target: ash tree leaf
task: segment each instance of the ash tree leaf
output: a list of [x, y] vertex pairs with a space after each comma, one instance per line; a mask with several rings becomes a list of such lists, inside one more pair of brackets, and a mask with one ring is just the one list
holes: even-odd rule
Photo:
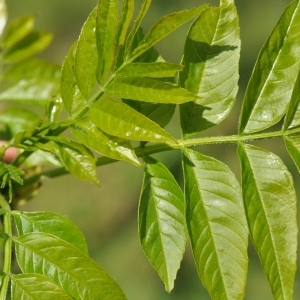
[[14, 20], [8, 26], [4, 34], [2, 43], [4, 47], [9, 47], [13, 45], [28, 35], [33, 29], [35, 21], [35, 16], [33, 15], [27, 15], [18, 18]]
[[90, 15], [84, 25], [80, 34], [75, 54], [75, 74], [76, 80], [78, 87], [83, 95], [87, 100], [91, 96], [94, 90], [96, 82], [96, 73], [98, 57], [95, 32], [96, 24], [96, 20], [97, 8], [95, 8]]
[[240, 188], [238, 183], [234, 175], [226, 165], [210, 157], [205, 156], [193, 150], [184, 149], [183, 154], [183, 160], [185, 184], [185, 195], [187, 204], [186, 213], [187, 225], [197, 269], [203, 284], [210, 294], [211, 298], [216, 300], [223, 299], [243, 299], [247, 273], [248, 265], [247, 247], [248, 243], [248, 231]]
[[58, 237], [74, 246], [75, 247], [88, 256], [88, 248], [83, 234], [75, 224], [67, 218], [63, 216], [56, 213], [48, 212], [31, 212], [13, 211], [12, 215], [15, 222], [19, 237], [28, 233], [41, 232], [48, 233]]
[[174, 138], [165, 131], [157, 124], [124, 103], [115, 101], [109, 98], [104, 96], [89, 108], [89, 116], [95, 125], [103, 131], [111, 135], [126, 139], [132, 140], [156, 142], [175, 142]]
[[116, 41], [115, 37], [118, 18], [118, 0], [99, 0], [97, 13], [96, 20], [96, 42], [98, 54], [97, 79], [100, 85], [108, 74], [112, 67], [115, 58], [116, 46]]
[[7, 20], [7, 10], [6, 1], [4, 0], [0, 0], [0, 37], [2, 36]]
[[300, 125], [300, 75], [300, 71], [299, 73], [296, 82], [294, 86], [290, 102], [289, 104], [287, 113], [284, 121], [283, 130], [286, 130]]
[[198, 99], [197, 96], [190, 93], [184, 89], [177, 86], [173, 84], [152, 79], [148, 78], [132, 77], [125, 77], [123, 78], [116, 79], [106, 87], [105, 91], [108, 96], [142, 101], [146, 102], [161, 103], [169, 103], [178, 104], [190, 101], [194, 101]]
[[45, 31], [32, 31], [22, 39], [10, 47], [5, 50], [3, 56], [3, 61], [6, 63], [11, 63], [20, 61], [28, 58], [44, 50], [51, 42], [53, 37], [52, 33]]
[[289, 137], [285, 137], [285, 144], [288, 151], [298, 169], [299, 173], [300, 171], [300, 137], [298, 136], [291, 136]]
[[108, 300], [125, 300], [126, 298], [118, 284], [99, 266], [94, 261], [70, 244], [55, 236], [45, 233], [29, 233], [13, 239], [15, 246], [17, 259], [20, 267], [23, 273], [37, 273], [45, 276], [57, 284], [71, 296], [77, 300], [95, 299]]
[[75, 114], [74, 113], [81, 108], [86, 104], [85, 98], [80, 91], [77, 85], [74, 71], [74, 67], [75, 61], [74, 56], [77, 45], [77, 42], [75, 42], [70, 49], [65, 59], [62, 67], [61, 78], [60, 88], [61, 92], [61, 96], [65, 107], [70, 117]]
[[170, 172], [164, 165], [150, 157], [146, 157], [146, 161], [145, 172], [139, 206], [139, 233], [140, 241], [144, 251], [150, 262], [163, 281], [168, 292], [172, 290], [174, 286], [174, 281], [184, 253], [187, 238], [187, 234], [185, 218], [185, 203], [183, 194], [176, 181]]
[[272, 32], [265, 43], [260, 53], [256, 63], [245, 94], [240, 118], [239, 133], [247, 133], [256, 132], [267, 128], [277, 123], [285, 113], [289, 102], [299, 69], [300, 63], [300, 34], [299, 30], [300, 14], [300, 4], [299, 0], [294, 0], [286, 8]]
[[118, 137], [112, 136], [102, 131], [92, 122], [90, 118], [86, 116], [82, 118], [72, 125], [72, 133], [76, 140], [93, 150], [105, 156], [118, 160], [125, 160], [130, 162], [138, 166], [141, 166], [141, 163], [138, 159], [129, 141]]
[[135, 48], [131, 54], [129, 54], [128, 60], [132, 61], [164, 38], [175, 30], [182, 25], [195, 17], [202, 11], [208, 7], [207, 5], [202, 5], [202, 6], [188, 10], [185, 10], [178, 12], [173, 13], [162, 18], [155, 24], [153, 26], [146, 35], [137, 48]]
[[268, 151], [254, 146], [240, 144], [238, 150], [242, 171], [242, 177], [243, 195], [248, 222], [252, 239], [259, 255], [265, 273], [270, 283], [274, 299], [292, 299], [293, 286], [296, 268], [297, 233], [296, 208], [296, 196], [294, 187], [292, 177], [283, 162], [274, 154]]
[[240, 35], [239, 20], [236, 8], [233, 1], [221, 1], [220, 7], [210, 7], [202, 12], [192, 25], [189, 31], [184, 50], [184, 55], [182, 63], [185, 67], [184, 71], [180, 72], [179, 81], [181, 86], [186, 88], [190, 92], [199, 96], [198, 100], [193, 102], [189, 102], [180, 106], [181, 127], [185, 136], [191, 135], [206, 129], [220, 123], [223, 119], [227, 117], [233, 106], [238, 89], [240, 49]]
[[56, 299], [65, 300], [72, 300], [73, 298], [59, 286], [52, 281], [45, 277], [39, 274], [22, 274], [16, 275], [10, 274], [11, 284], [11, 300], [33, 300], [37, 299], [50, 300], [58, 300]]

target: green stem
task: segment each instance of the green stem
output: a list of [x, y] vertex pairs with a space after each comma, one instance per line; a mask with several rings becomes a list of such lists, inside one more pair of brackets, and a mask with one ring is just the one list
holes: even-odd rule
[[11, 214], [11, 210], [9, 205], [7, 201], [0, 195], [0, 205], [5, 212], [3, 216], [3, 220], [4, 232], [7, 236], [4, 247], [4, 262], [3, 273], [5, 274], [2, 283], [0, 293], [0, 300], [6, 300], [6, 296], [10, 279], [11, 266], [12, 258], [12, 231]]

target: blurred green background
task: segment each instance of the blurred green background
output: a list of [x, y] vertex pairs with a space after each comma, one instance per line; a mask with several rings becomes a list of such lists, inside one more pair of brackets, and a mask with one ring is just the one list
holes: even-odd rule
[[[46, 210], [61, 213], [74, 221], [85, 234], [90, 251], [91, 256], [115, 278], [124, 290], [129, 300], [179, 300], [210, 299], [199, 279], [194, 265], [189, 244], [172, 293], [167, 294], [162, 283], [148, 262], [139, 244], [137, 229], [137, 212], [139, 193], [142, 181], [143, 169], [132, 166], [124, 161], [99, 168], [98, 173], [101, 184], [100, 189], [89, 183], [80, 181], [70, 176], [45, 181], [39, 195], [29, 203], [19, 208], [27, 211]], [[242, 47], [240, 75], [240, 89], [236, 105], [230, 116], [220, 125], [201, 134], [203, 135], [224, 135], [236, 133], [239, 111], [244, 91], [256, 58], [262, 45], [285, 7], [291, 1], [285, 0], [235, 0], [240, 16]], [[79, 34], [83, 23], [97, 2], [96, 0], [7, 0], [10, 20], [20, 15], [36, 13], [37, 17], [37, 27], [52, 31], [56, 35], [52, 44], [41, 56], [61, 64], [69, 48]], [[249, 250], [250, 259], [248, 280], [245, 300], [269, 300], [273, 299], [253, 246], [250, 243]], [[145, 31], [160, 17], [168, 13], [202, 4], [202, 0], [153, 0], [150, 10], [143, 24]], [[182, 54], [185, 37], [189, 27], [189, 23], [175, 32], [156, 47], [167, 61], [179, 62]], [[228, 145], [203, 146], [197, 150], [221, 160], [229, 165], [239, 178], [239, 165], [236, 156], [236, 147]], [[286, 154], [282, 141], [277, 139], [256, 144], [272, 150], [282, 158], [293, 174], [298, 195], [300, 196], [300, 177], [290, 158]], [[182, 185], [182, 173], [179, 152], [170, 152], [154, 156], [163, 161]], [[178, 112], [173, 121], [167, 128], [175, 137], [180, 137]], [[298, 271], [295, 287], [294, 299], [300, 299], [300, 275]], [[209, 4], [218, 5], [218, 0], [210, 0]], [[140, 6], [142, 0], [136, 0], [136, 8]]]

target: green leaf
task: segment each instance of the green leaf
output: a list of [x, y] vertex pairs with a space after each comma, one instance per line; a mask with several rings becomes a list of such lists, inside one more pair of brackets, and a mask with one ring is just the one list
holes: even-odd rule
[[138, 46], [138, 47], [134, 49], [132, 53], [129, 55], [128, 60], [132, 61], [161, 40], [171, 33], [176, 29], [196, 16], [208, 7], [207, 5], [202, 5], [202, 6], [188, 10], [184, 10], [182, 11], [173, 13], [162, 18], [151, 28], [145, 37]]
[[6, 24], [7, 18], [7, 10], [6, 1], [4, 0], [0, 0], [0, 38], [2, 35]]
[[282, 117], [286, 111], [300, 66], [300, 33], [299, 29], [300, 15], [300, 4], [299, 0], [294, 0], [287, 7], [261, 50], [248, 85], [244, 99], [240, 118], [239, 133], [247, 133], [254, 132], [265, 129], [277, 123]]
[[156, 142], [175, 142], [174, 138], [171, 136], [158, 125], [133, 109], [124, 103], [115, 101], [107, 97], [103, 97], [90, 107], [89, 115], [94, 124], [103, 131], [111, 135], [126, 139], [132, 140]]
[[266, 150], [249, 145], [239, 145], [238, 152], [242, 169], [243, 195], [248, 222], [252, 239], [260, 257], [263, 268], [272, 288], [273, 295], [275, 299], [292, 299], [293, 285], [296, 268], [297, 233], [296, 208], [296, 196], [294, 187], [292, 177], [283, 162], [274, 154]]
[[69, 172], [77, 177], [82, 180], [87, 180], [99, 185], [99, 183], [96, 172], [95, 158], [94, 157], [90, 150], [83, 145], [77, 143], [61, 136], [59, 137], [55, 137], [46, 137], [48, 138], [57, 145], [57, 151], [56, 153], [61, 160], [65, 167]]
[[72, 116], [78, 110], [83, 107], [86, 103], [85, 99], [78, 87], [76, 81], [74, 70], [74, 53], [77, 46], [77, 42], [75, 42], [70, 49], [66, 57], [62, 67], [61, 80], [60, 86], [61, 94], [62, 99], [65, 107], [69, 115]]
[[107, 273], [92, 260], [70, 244], [52, 235], [44, 233], [30, 233], [13, 239], [16, 249], [16, 254], [19, 265], [23, 273], [38, 273], [47, 277], [60, 286], [74, 298], [77, 300], [96, 299], [107, 300], [125, 300], [126, 298], [119, 286]]
[[96, 41], [98, 54], [97, 79], [100, 85], [111, 69], [115, 58], [116, 45], [116, 41], [115, 37], [118, 18], [118, 0], [99, 0], [96, 21]]
[[162, 78], [167, 77], [172, 77], [178, 72], [183, 70], [183, 66], [171, 63], [157, 62], [155, 63], [134, 63], [128, 64], [119, 71], [116, 72], [116, 78], [125, 77], [135, 76], [138, 77]]
[[190, 101], [194, 101], [198, 99], [197, 96], [190, 93], [184, 89], [177, 86], [173, 84], [152, 79], [147, 78], [133, 77], [124, 77], [126, 78], [115, 79], [112, 83], [108, 85], [105, 91], [108, 96], [114, 97], [118, 97], [128, 99], [138, 100], [147, 102], [162, 103], [171, 103], [178, 104]]
[[239, 20], [236, 8], [233, 1], [223, 1], [221, 7], [210, 7], [201, 13], [191, 27], [185, 44], [184, 55], [182, 63], [185, 67], [184, 71], [180, 73], [180, 85], [184, 87], [189, 91], [199, 96], [199, 99], [195, 102], [190, 102], [185, 104], [180, 107], [181, 124], [184, 136], [188, 136], [204, 130], [217, 124], [227, 117], [233, 106], [238, 89], [240, 48], [240, 35]]
[[17, 62], [28, 58], [44, 50], [51, 42], [53, 37], [52, 33], [44, 31], [32, 31], [26, 36], [21, 40], [16, 43], [11, 47], [4, 51], [3, 58], [4, 62], [8, 63]]
[[126, 34], [133, 14], [134, 8], [134, 0], [123, 0], [123, 4], [121, 13], [120, 18], [118, 22], [117, 28], [116, 39], [116, 46], [118, 47], [122, 45], [124, 45]]
[[299, 173], [300, 171], [300, 137], [298, 136], [291, 136], [289, 137], [285, 137], [285, 144], [288, 151], [298, 169]]
[[60, 114], [63, 107], [63, 102], [60, 96], [57, 96], [46, 103], [45, 113], [46, 113], [48, 123], [54, 123], [57, 119]]
[[27, 233], [40, 232], [48, 233], [58, 237], [74, 246], [75, 247], [88, 256], [88, 248], [83, 234], [75, 224], [65, 217], [61, 215], [55, 213], [49, 212], [29, 212], [13, 211], [12, 215], [16, 224], [19, 236], [27, 234]]
[[248, 231], [240, 188], [238, 183], [232, 171], [224, 164], [210, 157], [205, 156], [193, 150], [184, 149], [184, 154], [183, 161], [185, 181], [185, 193], [187, 205], [186, 219], [197, 269], [203, 284], [209, 292], [212, 298], [216, 300], [223, 299], [243, 299], [246, 280], [248, 259], [247, 255], [248, 235]]
[[164, 282], [166, 290], [169, 292], [174, 288], [174, 281], [184, 253], [187, 237], [187, 233], [185, 219], [185, 203], [183, 194], [176, 181], [172, 175], [164, 165], [152, 158], [147, 157], [144, 178], [140, 200], [139, 209], [139, 234], [142, 247], [150, 262]]
[[70, 300], [74, 299], [56, 284], [47, 278], [39, 274], [25, 274], [15, 275], [11, 274], [10, 276], [12, 285], [11, 288], [11, 300], [33, 300], [37, 299], [50, 300], [58, 300], [56, 299], [65, 300]]
[[72, 134], [79, 142], [105, 156], [118, 160], [125, 160], [130, 162], [138, 166], [141, 166], [141, 162], [137, 158], [135, 153], [131, 146], [130, 141], [120, 138], [109, 135], [97, 128], [93, 122], [87, 117], [83, 117], [72, 126]]
[[35, 20], [35, 16], [33, 15], [26, 15], [28, 16], [23, 16], [16, 19], [11, 23], [9, 25], [7, 28], [3, 37], [3, 42], [2, 42], [4, 47], [9, 47], [13, 45], [28, 35], [32, 30], [34, 26]]
[[75, 54], [75, 75], [77, 84], [79, 89], [86, 99], [89, 99], [94, 90], [96, 82], [96, 73], [98, 58], [96, 42], [95, 30], [96, 26], [96, 19], [97, 9], [95, 8], [90, 15], [84, 25], [80, 34]]
[[295, 84], [293, 90], [287, 113], [284, 121], [283, 130], [288, 130], [286, 129], [291, 128], [296, 127], [300, 125], [300, 77], [300, 73], [299, 73]]

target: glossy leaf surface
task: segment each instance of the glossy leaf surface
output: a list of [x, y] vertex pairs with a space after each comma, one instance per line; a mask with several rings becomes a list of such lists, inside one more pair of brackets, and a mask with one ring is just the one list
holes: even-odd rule
[[213, 300], [226, 299], [243, 299], [246, 280], [248, 259], [247, 255], [248, 235], [248, 230], [244, 210], [240, 187], [234, 175], [226, 165], [210, 157], [205, 156], [196, 151], [185, 149], [183, 159], [185, 183], [185, 193], [187, 205], [186, 219], [197, 269], [203, 284], [209, 292]]
[[124, 103], [115, 101], [107, 97], [103, 97], [95, 103], [89, 110], [89, 115], [94, 124], [103, 131], [111, 135], [126, 139], [142, 141], [161, 142], [173, 142], [174, 140], [172, 136], [171, 136], [158, 125], [135, 110]]
[[132, 77], [126, 77], [124, 78], [116, 79], [107, 87], [105, 91], [109, 96], [114, 97], [118, 97], [127, 99], [138, 100], [146, 102], [163, 103], [172, 103], [177, 104], [186, 102], [190, 101], [194, 101], [198, 98], [184, 89], [170, 83], [160, 81], [148, 78]]
[[166, 290], [169, 292], [174, 288], [174, 281], [182, 259], [185, 248], [187, 237], [185, 218], [185, 207], [184, 196], [175, 179], [165, 166], [152, 158], [147, 157], [144, 178], [140, 200], [139, 209], [139, 234], [142, 247], [150, 262], [164, 282]]
[[57, 299], [66, 300], [72, 300], [73, 298], [56, 284], [52, 281], [45, 277], [39, 274], [22, 274], [18, 275], [10, 275], [12, 285], [11, 288], [11, 294], [12, 292], [11, 299], [14, 300], [34, 300], [38, 299], [49, 300], [59, 300]]
[[117, 283], [100, 267], [92, 260], [70, 244], [52, 235], [44, 233], [30, 233], [13, 239], [15, 246], [17, 259], [23, 273], [38, 273], [47, 277], [59, 285], [73, 297], [78, 300], [95, 299], [112, 300], [125, 300], [126, 298]]
[[96, 42], [95, 30], [96, 26], [96, 19], [97, 9], [94, 9], [83, 26], [78, 42], [75, 54], [75, 72], [76, 82], [81, 92], [87, 100], [91, 95], [95, 87], [96, 81], [96, 73], [98, 58]]
[[197, 16], [200, 12], [207, 8], [207, 5], [202, 5], [200, 7], [173, 13], [162, 18], [152, 27], [138, 46], [130, 55], [129, 58], [131, 61], [139, 56], [147, 50], [156, 44], [183, 24]]
[[300, 140], [299, 136], [294, 136], [289, 137], [286, 137], [285, 140], [285, 144], [288, 151], [290, 155], [294, 161], [297, 167], [299, 172], [300, 172]]
[[277, 123], [282, 117], [286, 111], [289, 102], [299, 69], [300, 63], [300, 33], [299, 29], [300, 15], [300, 4], [299, 0], [293, 0], [286, 9], [261, 50], [248, 85], [244, 99], [240, 119], [239, 133], [246, 133], [254, 132], [265, 129]]
[[240, 47], [240, 35], [239, 20], [236, 8], [233, 1], [222, 1], [220, 7], [210, 7], [201, 13], [191, 27], [185, 44], [184, 55], [182, 63], [185, 67], [184, 71], [180, 73], [180, 85], [184, 87], [189, 91], [199, 96], [199, 100], [192, 102], [188, 102], [180, 107], [181, 125], [184, 135], [188, 136], [196, 133], [220, 123], [229, 113], [234, 103], [238, 89], [239, 69]]
[[79, 142], [105, 156], [118, 160], [125, 160], [139, 166], [141, 165], [141, 163], [136, 156], [134, 151], [131, 146], [130, 141], [107, 134], [96, 127], [96, 125], [91, 121], [89, 117], [84, 117], [81, 119], [72, 126], [72, 134]]
[[88, 256], [88, 248], [84, 237], [82, 233], [76, 225], [71, 221], [65, 217], [61, 215], [55, 213], [49, 212], [29, 212], [13, 211], [12, 215], [15, 221], [19, 236], [29, 233], [38, 232], [42, 232], [51, 234], [58, 237], [74, 246], [75, 247]]
[[0, 38], [2, 35], [6, 24], [7, 18], [7, 10], [6, 1], [4, 0], [0, 0]]
[[116, 48], [116, 42], [115, 37], [118, 18], [118, 0], [99, 0], [96, 21], [96, 40], [98, 55], [97, 78], [100, 85], [109, 72], [111, 68], [114, 61]]
[[260, 257], [263, 268], [272, 288], [273, 295], [275, 299], [292, 299], [293, 285], [296, 268], [297, 231], [296, 210], [296, 195], [291, 175], [282, 161], [274, 154], [266, 150], [249, 145], [239, 145], [238, 152], [242, 169], [243, 195], [248, 222], [252, 239]]

